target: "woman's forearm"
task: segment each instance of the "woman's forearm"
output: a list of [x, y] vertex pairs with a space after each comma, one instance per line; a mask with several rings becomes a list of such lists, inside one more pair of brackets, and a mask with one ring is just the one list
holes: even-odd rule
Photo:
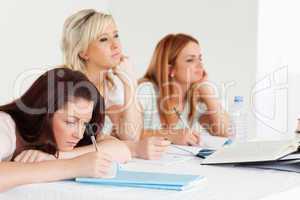
[[[131, 155], [130, 151], [124, 142], [120, 141], [116, 139], [105, 139], [103, 140], [97, 140], [97, 144], [100, 150], [110, 155], [114, 161], [121, 163], [127, 162], [127, 161], [131, 159]], [[69, 152], [61, 152], [59, 153], [59, 157], [60, 159], [64, 159], [73, 158], [87, 153], [95, 151], [95, 147], [92, 145], [86, 145], [88, 146], [78, 147], [73, 150]]]
[[94, 149], [93, 145], [86, 145], [88, 146], [78, 147], [75, 148], [71, 151], [66, 152], [60, 151], [58, 156], [60, 156], [57, 158], [62, 159], [67, 159], [74, 158], [87, 153], [94, 151], [95, 147]]
[[11, 188], [21, 185], [33, 183], [48, 182], [61, 180], [68, 179], [76, 177], [77, 173], [75, 169], [72, 166], [72, 160], [55, 160], [51, 161], [48, 161], [33, 163], [4, 162], [0, 162], [0, 193]]
[[135, 141], [139, 140], [141, 133], [143, 127], [141, 126], [143, 121], [143, 116], [141, 110], [139, 109], [139, 105], [137, 99], [135, 98], [136, 84], [135, 82], [132, 86], [127, 85], [124, 87], [125, 93], [125, 108], [122, 114], [121, 120], [120, 121], [121, 125], [120, 126], [120, 130], [121, 134], [119, 135], [120, 139], [125, 140], [131, 140]]
[[141, 135], [141, 139], [143, 139], [149, 137], [163, 137], [167, 139], [169, 139], [170, 136], [174, 134], [171, 132], [173, 131], [164, 129], [161, 129], [157, 130], [143, 130]]
[[229, 119], [228, 115], [222, 108], [218, 100], [212, 99], [206, 99], [208, 100], [204, 100], [205, 105], [206, 103], [207, 109], [206, 113], [202, 116], [200, 120], [201, 124], [203, 124], [208, 125], [208, 129], [211, 134], [221, 136], [225, 136], [225, 137], [229, 136]]

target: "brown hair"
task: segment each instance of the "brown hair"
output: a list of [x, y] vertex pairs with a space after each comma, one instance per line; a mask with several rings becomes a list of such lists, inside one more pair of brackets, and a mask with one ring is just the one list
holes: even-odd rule
[[[46, 72], [40, 76], [24, 94], [18, 99], [6, 105], [0, 106], [0, 110], [9, 114], [16, 123], [16, 127], [22, 139], [26, 141], [30, 145], [28, 145], [22, 149], [35, 149], [43, 151], [47, 153], [54, 154], [58, 151], [52, 128], [52, 121], [54, 113], [65, 105], [72, 97], [85, 99], [94, 102], [94, 106], [92, 116], [90, 123], [97, 124], [101, 128], [103, 127], [104, 119], [104, 101], [96, 88], [83, 73], [65, 68], [56, 68]], [[84, 136], [77, 146], [81, 146], [91, 144], [90, 140], [85, 133]], [[71, 85], [73, 90], [69, 89]]]
[[[176, 98], [178, 91], [170, 76], [170, 69], [169, 65], [175, 65], [176, 60], [178, 56], [184, 47], [190, 42], [200, 43], [197, 40], [191, 36], [185, 34], [179, 33], [181, 34], [169, 34], [160, 40], [155, 49], [149, 66], [146, 73], [140, 82], [150, 81], [154, 83], [158, 86], [159, 92], [159, 97], [158, 102], [160, 115], [165, 122], [169, 125], [176, 123], [178, 120], [178, 116], [173, 111], [174, 107], [176, 108], [179, 102], [178, 98]], [[188, 96], [188, 100], [190, 103], [190, 108], [189, 119], [192, 119], [195, 113], [196, 107], [195, 103], [193, 100], [193, 91], [189, 89]]]

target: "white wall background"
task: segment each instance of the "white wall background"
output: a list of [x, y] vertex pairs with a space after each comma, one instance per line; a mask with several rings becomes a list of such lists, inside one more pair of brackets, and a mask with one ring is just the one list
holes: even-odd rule
[[245, 96], [248, 101], [248, 92], [250, 87], [254, 81], [256, 66], [257, 15], [257, 4], [256, 0], [173, 0], [166, 0], [162, 1], [156, 0], [149, 1], [145, 0], [129, 0], [125, 1], [111, 0], [111, 10], [119, 26], [121, 33], [121, 38], [126, 51], [131, 56], [137, 67], [137, 71], [139, 75], [143, 75], [148, 64], [156, 44], [162, 37], [169, 33], [175, 33], [182, 32], [190, 34], [194, 36], [199, 40], [203, 50], [205, 64], [212, 81], [220, 83], [235, 81], [236, 85], [228, 91], [231, 94], [240, 94]]
[[257, 77], [257, 84], [255, 89], [257, 93], [253, 98], [255, 102], [254, 110], [257, 118], [257, 135], [261, 138], [274, 138], [278, 139], [292, 136], [296, 128], [297, 122], [297, 118], [300, 118], [300, 106], [299, 108], [300, 96], [299, 90], [300, 82], [300, 62], [299, 58], [300, 46], [300, 28], [299, 24], [300, 16], [299, 10], [300, 6], [300, 2], [296, 0], [259, 0], [258, 35], [258, 54]]
[[[258, 0], [166, 0], [162, 1], [156, 0], [81, 0], [47, 1], [31, 0], [23, 1], [11, 0], [3, 2], [0, 8], [0, 24], [1, 30], [0, 45], [1, 65], [0, 104], [6, 103], [14, 98], [16, 91], [14, 84], [19, 75], [32, 68], [44, 68], [61, 63], [60, 41], [63, 22], [71, 13], [84, 8], [93, 8], [110, 12], [114, 15], [120, 30], [121, 40], [126, 53], [130, 56], [135, 66], [137, 74], [141, 76], [145, 71], [156, 43], [165, 35], [172, 32], [184, 32], [192, 35], [199, 39], [203, 52], [205, 65], [211, 80], [220, 86], [234, 80], [235, 85], [228, 89], [228, 93], [223, 95], [231, 101], [234, 95], [243, 95], [248, 106], [250, 109], [251, 91], [255, 84], [258, 60], [258, 53], [257, 49], [262, 39], [258, 40], [257, 31], [259, 27], [258, 20]], [[250, 136], [255, 136], [255, 126], [253, 116], [250, 112]], [[25, 81], [22, 91], [38, 76], [34, 75], [32, 79]], [[265, 71], [258, 74], [265, 74]]]
[[[205, 66], [209, 74], [210, 80], [214, 82], [220, 87], [233, 81], [234, 85], [226, 90], [226, 92], [223, 96], [227, 102], [231, 103], [234, 95], [241, 95], [245, 97], [245, 102], [248, 108], [250, 97], [250, 93], [252, 86], [255, 82], [257, 55], [257, 17], [258, 13], [257, 0], [169, 0], [160, 1], [156, 0], [149, 1], [143, 0], [129, 0], [125, 1], [111, 0], [111, 10], [119, 26], [122, 41], [126, 51], [132, 58], [139, 75], [143, 75], [148, 64], [156, 44], [162, 37], [169, 33], [175, 33], [182, 32], [190, 34], [198, 39], [202, 48]], [[250, 137], [255, 135], [255, 125], [252, 113], [249, 116]]]
[[[101, 10], [108, 10], [108, 1], [104, 0], [54, 0], [50, 1], [30, 0], [25, 1], [13, 0], [1, 1], [0, 12], [0, 25], [1, 29], [0, 46], [1, 65], [0, 70], [0, 81], [1, 79], [0, 89], [1, 93], [0, 98], [0, 104], [6, 103], [12, 100], [18, 94], [24, 92], [38, 75], [40, 70], [35, 70], [32, 74], [31, 69], [46, 69], [57, 64], [61, 64], [62, 58], [60, 47], [60, 41], [63, 24], [66, 17], [80, 9], [87, 8], [93, 8]], [[24, 80], [24, 72], [29, 73], [33, 75]], [[19, 88], [20, 81], [16, 82], [16, 80], [23, 80]]]

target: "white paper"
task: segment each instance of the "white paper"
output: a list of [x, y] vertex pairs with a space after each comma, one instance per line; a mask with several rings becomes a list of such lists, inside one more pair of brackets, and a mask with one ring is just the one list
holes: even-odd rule
[[165, 165], [170, 165], [186, 161], [191, 159], [194, 158], [190, 156], [186, 156], [174, 154], [170, 154], [166, 153], [160, 158], [162, 159], [156, 160], [147, 160], [135, 158], [130, 161], [130, 163], [140, 163], [145, 164], [158, 165], [162, 165], [167, 166]]

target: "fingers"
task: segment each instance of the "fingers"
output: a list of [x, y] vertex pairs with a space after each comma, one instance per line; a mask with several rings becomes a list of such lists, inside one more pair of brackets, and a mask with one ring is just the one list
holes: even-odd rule
[[103, 178], [107, 176], [109, 173], [110, 175], [110, 173], [112, 169], [112, 164], [108, 165], [100, 164], [102, 165], [97, 165], [94, 173], [92, 176], [95, 177], [99, 178]]
[[156, 141], [155, 139], [152, 147], [153, 149], [154, 154], [155, 153], [161, 154], [167, 150], [167, 147], [172, 143], [168, 140], [163, 139], [165, 138], [159, 137], [157, 139], [156, 137]]
[[154, 147], [153, 151], [158, 153], [162, 153], [166, 151], [167, 149], [167, 145], [166, 147], [158, 146], [154, 146]]
[[21, 153], [14, 158], [14, 161], [17, 162], [21, 162], [21, 160], [23, 157], [25, 152], [23, 152]]
[[99, 159], [97, 163], [96, 164], [97, 171], [96, 176], [99, 177], [107, 177], [108, 174], [110, 174], [113, 166], [113, 162], [111, 156], [103, 152], [97, 152], [97, 156], [99, 156]]
[[28, 161], [31, 156], [32, 152], [29, 150], [28, 152], [27, 150], [23, 157], [21, 161], [21, 162], [26, 163], [24, 162], [28, 162]]
[[[37, 151], [32, 151], [28, 158], [27, 162], [33, 163], [31, 162], [36, 162], [39, 156], [38, 154], [40, 153]], [[40, 157], [42, 157], [41, 155]]]
[[174, 144], [184, 145], [188, 145], [195, 146], [199, 145], [200, 141], [200, 137], [198, 133], [193, 131], [194, 130], [188, 129], [181, 129], [177, 136], [175, 137], [177, 138]]
[[121, 62], [122, 62], [129, 59], [129, 57], [123, 54], [122, 53], [121, 60], [120, 58]]
[[112, 163], [112, 157], [108, 154], [104, 152], [97, 152], [98, 156], [98, 157], [101, 161], [102, 159], [104, 163], [109, 163], [107, 164]]
[[189, 139], [188, 137], [187, 140], [187, 144], [191, 146], [195, 146], [198, 145], [197, 139], [194, 135], [190, 135]]
[[98, 166], [99, 170], [104, 170], [104, 172], [106, 168], [107, 169], [111, 168], [112, 164], [112, 162], [104, 161], [102, 161]]
[[154, 140], [153, 144], [157, 146], [164, 147], [166, 147], [170, 145], [172, 143], [170, 141], [165, 139], [162, 137], [156, 137]]
[[26, 151], [22, 151], [18, 156], [17, 155], [14, 159], [15, 162], [30, 163], [35, 162], [39, 162], [47, 160], [52, 160], [56, 158], [53, 155], [45, 153], [41, 151], [37, 150], [24, 150]]
[[[141, 143], [145, 145], [143, 147], [142, 145], [141, 151], [143, 152], [141, 157], [145, 159], [155, 160], [160, 159], [162, 155], [166, 152], [167, 148], [170, 144], [170, 141], [166, 140], [162, 137], [151, 137], [146, 139], [146, 143]], [[142, 150], [143, 149], [145, 150]]]
[[45, 155], [47, 154], [43, 155], [41, 154], [36, 157], [34, 162], [39, 162], [48, 160], [52, 160], [56, 159], [54, 156], [49, 154], [49, 156]]
[[123, 55], [122, 55], [120, 59], [119, 67], [118, 65], [116, 68], [120, 68], [124, 67], [128, 65], [129, 59], [127, 56]]
[[151, 160], [157, 160], [161, 159], [161, 158], [163, 154], [153, 154], [149, 155], [148, 159]]
[[200, 143], [200, 135], [198, 133], [194, 132], [191, 132], [193, 133], [189, 134], [187, 141], [188, 141], [188, 145], [195, 146], [199, 145]]
[[31, 155], [31, 153], [29, 149], [28, 151], [24, 151], [17, 156], [14, 160], [17, 162], [22, 162], [23, 163], [27, 162], [29, 158]]
[[156, 148], [154, 149], [148, 153], [148, 157], [145, 159], [153, 160], [157, 160], [161, 158], [164, 154], [166, 150], [166, 149], [161, 150], [157, 150]]
[[206, 79], [207, 81], [208, 75], [205, 69], [203, 72], [203, 78], [204, 82]]
[[196, 133], [193, 132], [193, 134], [197, 140], [197, 145], [199, 145], [201, 141], [200, 134]]

